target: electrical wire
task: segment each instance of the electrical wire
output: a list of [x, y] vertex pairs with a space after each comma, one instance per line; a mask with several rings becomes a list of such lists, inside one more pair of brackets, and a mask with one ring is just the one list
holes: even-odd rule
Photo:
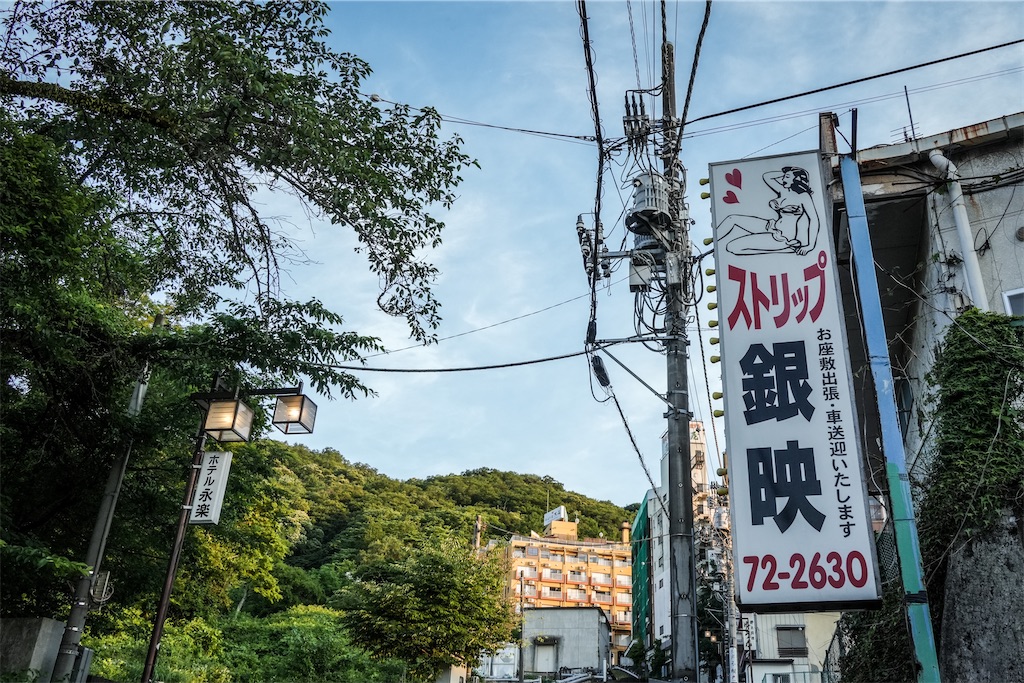
[[1013, 41], [950, 56], [882, 73], [856, 79], [799, 93], [736, 108], [692, 119], [689, 123], [693, 123], [772, 104], [861, 83], [962, 58], [1023, 43], [1024, 38]]
[[441, 373], [478, 371], [510, 368], [556, 361], [587, 354], [588, 350], [583, 350], [550, 357], [500, 364], [496, 364], [480, 366], [453, 368], [406, 368], [402, 369], [392, 368], [379, 368], [326, 363], [314, 364], [320, 367], [352, 371], [380, 372], [389, 373]]

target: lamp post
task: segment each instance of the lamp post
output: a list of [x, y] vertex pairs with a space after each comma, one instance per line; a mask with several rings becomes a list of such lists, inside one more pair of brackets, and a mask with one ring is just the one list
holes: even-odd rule
[[[207, 438], [223, 443], [249, 441], [255, 411], [241, 399], [239, 390], [228, 391], [222, 383], [220, 372], [216, 374], [210, 392], [193, 394], [191, 398], [203, 411], [195, 438], [192, 463], [187, 478], [174, 540], [142, 677], [142, 683], [152, 683], [171, 594], [184, 542], [185, 534], [193, 504]], [[301, 382], [299, 387], [252, 390], [245, 392], [245, 396], [277, 396], [278, 400], [272, 423], [285, 434], [312, 433], [317, 406], [303, 394]]]

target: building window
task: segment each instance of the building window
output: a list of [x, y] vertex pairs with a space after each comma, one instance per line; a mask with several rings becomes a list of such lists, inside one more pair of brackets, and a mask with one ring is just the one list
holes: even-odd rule
[[777, 627], [778, 647], [779, 657], [808, 657], [808, 651], [805, 636], [805, 631], [803, 626], [796, 627]]
[[531, 547], [527, 548], [527, 555], [532, 556], [538, 556], [539, 554], [539, 549], [535, 547]]
[[1007, 315], [1018, 316], [1024, 316], [1024, 289], [1003, 291], [1004, 304]]

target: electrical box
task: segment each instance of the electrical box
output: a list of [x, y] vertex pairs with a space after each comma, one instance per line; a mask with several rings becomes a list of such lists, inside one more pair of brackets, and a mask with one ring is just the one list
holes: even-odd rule
[[652, 269], [651, 265], [630, 263], [629, 286], [631, 292], [646, 292], [650, 290], [650, 285], [652, 274]]

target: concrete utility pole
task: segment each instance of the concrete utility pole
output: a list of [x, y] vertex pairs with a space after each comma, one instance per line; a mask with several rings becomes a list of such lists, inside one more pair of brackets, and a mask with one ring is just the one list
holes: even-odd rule
[[667, 401], [671, 405], [667, 413], [669, 546], [670, 555], [671, 663], [671, 680], [675, 682], [692, 682], [697, 680], [696, 578], [693, 537], [693, 495], [691, 473], [687, 363], [687, 344], [685, 321], [685, 303], [689, 297], [689, 219], [683, 199], [685, 176], [678, 158], [678, 122], [675, 117], [675, 87], [674, 50], [672, 44], [665, 41], [662, 48], [664, 148], [662, 152], [663, 168], [669, 191], [669, 208], [671, 220], [666, 247], [666, 285], [667, 311], [665, 316], [667, 376]]
[[[78, 580], [65, 630], [55, 663], [51, 681], [67, 681], [72, 675], [79, 653], [79, 647], [90, 606], [91, 593], [101, 565], [119, 494], [132, 450], [132, 442], [128, 441], [123, 454], [110, 471], [86, 556], [86, 564], [90, 567], [89, 573]], [[127, 411], [128, 416], [136, 417], [140, 414], [148, 386], [149, 368], [147, 363], [141, 371], [133, 391]], [[158, 329], [164, 325], [164, 314], [159, 314], [154, 319], [153, 328]]]

